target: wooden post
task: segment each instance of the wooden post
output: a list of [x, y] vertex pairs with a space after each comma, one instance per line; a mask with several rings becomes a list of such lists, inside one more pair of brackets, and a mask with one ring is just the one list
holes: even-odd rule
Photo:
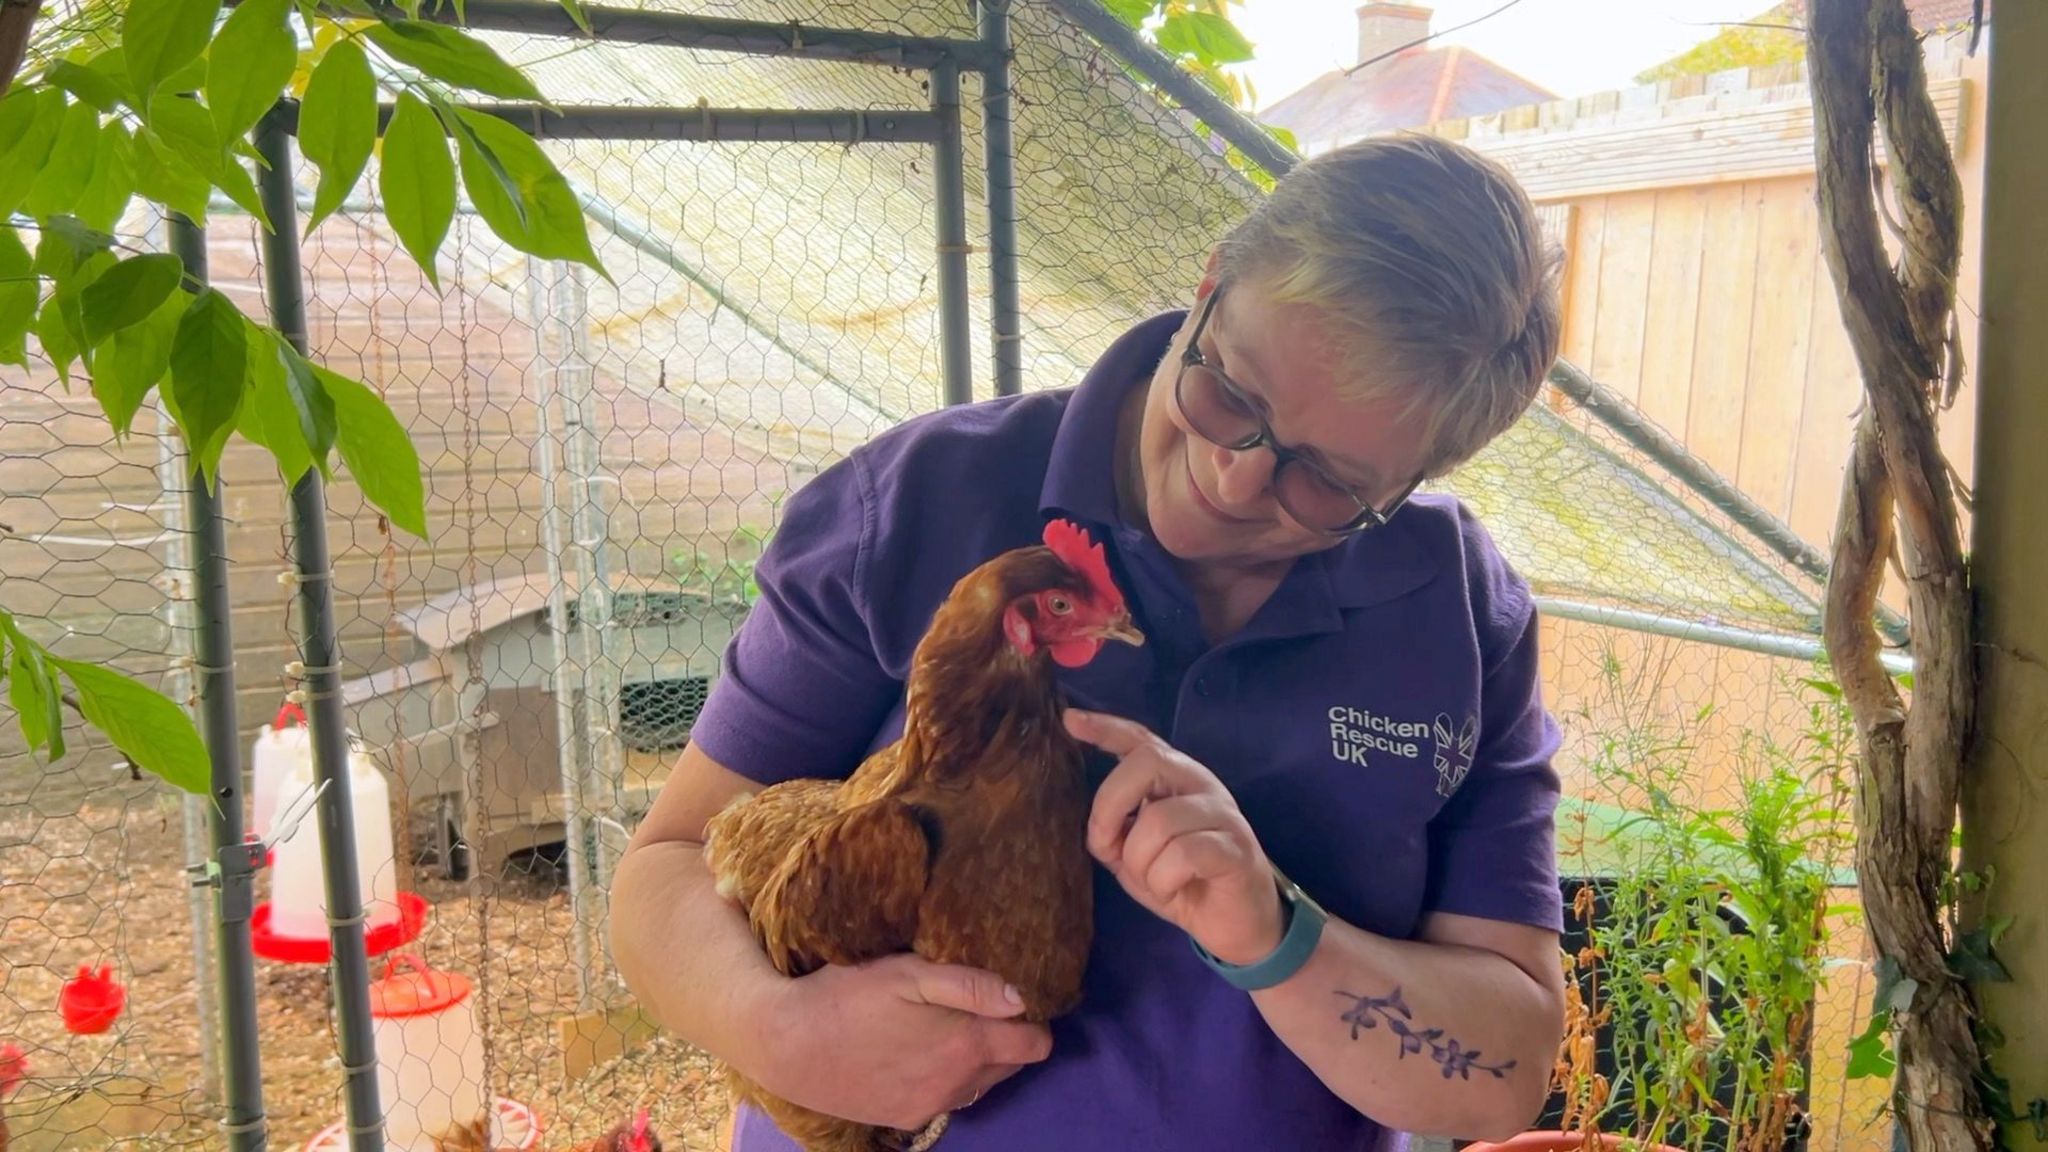
[[1996, 872], [1981, 907], [1969, 910], [1980, 924], [2013, 918], [1995, 951], [2012, 980], [1978, 984], [1975, 991], [1985, 1019], [2004, 1040], [1987, 1053], [1994, 1072], [2008, 1079], [2012, 1106], [2020, 1118], [2002, 1133], [2007, 1149], [2039, 1148], [2031, 1111], [2048, 1112], [2048, 905], [2026, 890], [2048, 874], [2048, 795], [2048, 598], [2048, 537], [2039, 520], [2039, 501], [2048, 485], [2048, 278], [2048, 215], [2048, 135], [2042, 129], [2038, 110], [2048, 105], [2048, 5], [2001, 4], [1991, 36], [1986, 158], [1972, 572], [1978, 606], [1979, 726], [1962, 794], [1966, 869]]

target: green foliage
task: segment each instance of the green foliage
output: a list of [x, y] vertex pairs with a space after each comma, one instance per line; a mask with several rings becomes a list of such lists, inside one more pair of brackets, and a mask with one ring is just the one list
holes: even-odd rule
[[385, 161], [379, 175], [386, 216], [394, 232], [433, 284], [438, 288], [438, 275], [433, 254], [438, 251], [452, 223], [456, 207], [456, 170], [440, 125], [426, 104], [409, 93], [401, 95], [384, 138]]
[[334, 44], [311, 74], [300, 108], [299, 139], [304, 156], [321, 172], [314, 204], [305, 225], [307, 234], [336, 209], [360, 178], [376, 143], [376, 83], [366, 55], [352, 39]]
[[56, 657], [19, 629], [13, 616], [0, 609], [0, 651], [5, 651], [9, 701], [31, 753], [41, 751], [53, 762], [67, 754], [63, 733], [64, 681], [68, 679], [76, 694], [75, 706], [87, 722], [101, 731], [132, 763], [187, 791], [202, 794], [209, 790], [210, 770], [206, 751], [188, 716], [175, 702], [125, 676], [101, 667]]
[[1603, 798], [1627, 813], [1599, 847], [1611, 864], [1595, 869], [1606, 886], [1607, 915], [1589, 930], [1598, 991], [1612, 1028], [1617, 1071], [1596, 1124], [1625, 1112], [1635, 1120], [1626, 1136], [1690, 1150], [1777, 1148], [1801, 1088], [1826, 948], [1831, 887], [1854, 846], [1848, 808], [1855, 746], [1840, 695], [1811, 690], [1807, 729], [1787, 745], [1753, 732], [1744, 739], [1736, 768], [1740, 794], [1727, 804], [1702, 794], [1696, 733], [1711, 712], [1673, 722], [1657, 711], [1654, 686], [1631, 676], [1609, 658], [1599, 714], [1584, 714], [1596, 742], [1587, 768]]
[[1745, 23], [1730, 25], [1685, 52], [1638, 74], [1634, 79], [1638, 84], [1651, 84], [1691, 75], [1710, 74], [1734, 69], [1792, 63], [1804, 59], [1805, 43], [1796, 12], [1781, 4]]
[[[270, 229], [251, 165], [263, 163], [247, 136], [288, 91], [300, 91], [300, 149], [321, 173], [308, 229], [339, 209], [360, 182], [378, 142], [378, 77], [366, 45], [399, 66], [384, 73], [400, 109], [386, 135], [380, 180], [402, 242], [430, 279], [452, 218], [458, 185], [443, 128], [466, 148], [463, 171], [488, 223], [511, 245], [535, 256], [576, 260], [601, 272], [575, 193], [540, 146], [507, 122], [459, 110], [468, 94], [541, 102], [533, 83], [483, 42], [458, 28], [419, 19], [419, 0], [392, 9], [351, 0], [322, 5], [272, 0], [110, 0], [59, 33], [32, 36], [29, 66], [0, 102], [0, 341], [0, 363], [28, 367], [31, 339], [68, 387], [83, 377], [118, 438], [155, 393], [204, 476], [213, 478], [234, 435], [267, 449], [286, 483], [314, 468], [331, 477], [336, 452], [371, 504], [398, 527], [425, 539], [429, 532], [420, 460], [401, 424], [373, 389], [309, 361], [225, 295], [193, 281], [174, 254], [138, 251], [114, 233], [136, 197], [201, 224], [218, 192]], [[67, 679], [80, 715], [115, 741], [133, 763], [185, 788], [204, 788], [207, 762], [195, 728], [178, 706], [118, 673], [49, 656], [0, 611], [0, 676], [28, 744], [55, 759], [65, 754], [59, 703]], [[560, 1], [581, 22], [580, 4]]]

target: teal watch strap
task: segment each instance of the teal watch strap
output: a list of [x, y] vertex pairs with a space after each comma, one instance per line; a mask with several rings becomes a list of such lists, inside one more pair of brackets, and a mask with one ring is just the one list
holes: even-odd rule
[[1291, 977], [1304, 966], [1315, 950], [1326, 922], [1326, 914], [1315, 902], [1276, 869], [1275, 876], [1283, 904], [1288, 911], [1287, 925], [1280, 943], [1269, 955], [1250, 965], [1234, 965], [1218, 959], [1191, 938], [1190, 943], [1204, 962], [1239, 990], [1255, 991], [1274, 986]]

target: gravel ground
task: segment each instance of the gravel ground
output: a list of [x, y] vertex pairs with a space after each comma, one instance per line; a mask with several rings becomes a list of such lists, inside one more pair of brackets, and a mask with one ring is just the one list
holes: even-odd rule
[[[123, 789], [101, 788], [72, 814], [41, 818], [29, 804], [0, 807], [0, 1042], [15, 1041], [31, 1056], [32, 1078], [6, 1106], [15, 1151], [220, 1147], [211, 1106], [191, 1087], [200, 1081], [198, 1007], [179, 802], [146, 783]], [[411, 947], [434, 966], [462, 970], [475, 981], [497, 1093], [530, 1105], [541, 1119], [541, 1148], [564, 1148], [595, 1136], [643, 1104], [670, 1149], [714, 1150], [727, 1105], [712, 1062], [688, 1046], [662, 1036], [565, 1084], [560, 1069], [556, 1020], [577, 1010], [566, 883], [550, 860], [514, 858], [492, 880], [475, 886], [447, 881], [431, 866], [418, 869], [412, 885], [432, 906], [428, 928]], [[298, 967], [257, 960], [257, 990], [265, 1096], [272, 1148], [294, 1148], [342, 1116], [340, 1066], [331, 1025], [329, 976], [325, 967]], [[128, 1007], [110, 1032], [80, 1037], [65, 1032], [55, 1007], [61, 983], [85, 962], [110, 962], [129, 989]]]

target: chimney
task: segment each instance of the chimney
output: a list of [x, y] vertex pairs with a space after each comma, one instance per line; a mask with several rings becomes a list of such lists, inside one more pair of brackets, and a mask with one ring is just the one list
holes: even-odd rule
[[1429, 33], [1432, 9], [1422, 6], [1373, 0], [1356, 9], [1358, 24], [1358, 61], [1362, 63], [1416, 41]]

